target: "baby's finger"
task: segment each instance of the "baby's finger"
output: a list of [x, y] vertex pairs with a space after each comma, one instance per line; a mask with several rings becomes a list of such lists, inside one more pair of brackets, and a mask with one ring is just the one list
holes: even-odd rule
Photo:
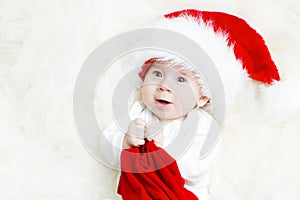
[[162, 146], [164, 142], [164, 135], [163, 134], [159, 134], [157, 135], [153, 138], [152, 139], [157, 146]]
[[132, 137], [140, 138], [144, 139], [144, 137], [145, 127], [140, 125], [132, 125], [134, 126], [130, 126], [128, 131], [127, 134]]
[[134, 121], [135, 124], [138, 125], [145, 127], [147, 123], [142, 119], [140, 118], [136, 118]]
[[163, 126], [159, 123], [153, 121], [151, 124], [146, 127], [145, 134], [145, 139], [146, 137], [149, 141], [150, 140], [154, 137], [159, 134], [163, 131]]
[[131, 140], [131, 144], [134, 146], [138, 147], [145, 144], [145, 140], [144, 139], [136, 138], [132, 137]]

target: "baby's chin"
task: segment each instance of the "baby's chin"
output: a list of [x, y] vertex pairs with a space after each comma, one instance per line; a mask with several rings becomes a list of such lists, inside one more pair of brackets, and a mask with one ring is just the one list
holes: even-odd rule
[[154, 112], [152, 111], [153, 114], [161, 121], [168, 122], [176, 120], [182, 120], [186, 118], [187, 114], [181, 114], [183, 113], [177, 114], [172, 114], [174, 115], [168, 114], [166, 114], [158, 113], [154, 111]]

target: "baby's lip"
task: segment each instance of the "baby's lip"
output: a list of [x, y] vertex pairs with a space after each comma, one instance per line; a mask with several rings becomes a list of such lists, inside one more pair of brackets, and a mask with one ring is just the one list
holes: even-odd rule
[[170, 100], [162, 98], [156, 98], [155, 101], [159, 104], [164, 105], [168, 105], [173, 103], [170, 101]]

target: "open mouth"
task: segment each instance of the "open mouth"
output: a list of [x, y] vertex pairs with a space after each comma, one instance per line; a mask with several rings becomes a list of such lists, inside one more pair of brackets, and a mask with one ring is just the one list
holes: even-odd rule
[[173, 102], [166, 101], [168, 100], [160, 99], [155, 100], [160, 104], [163, 105], [168, 105], [172, 103]]

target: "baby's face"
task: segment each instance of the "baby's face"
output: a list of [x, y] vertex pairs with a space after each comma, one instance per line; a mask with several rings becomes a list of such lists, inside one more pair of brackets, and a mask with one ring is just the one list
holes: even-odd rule
[[144, 103], [147, 107], [151, 111], [161, 120], [170, 120], [182, 118], [186, 116], [188, 112], [195, 108], [197, 102], [201, 99], [200, 88], [199, 83], [193, 78], [191, 74], [185, 71], [180, 70], [173, 67], [169, 67], [163, 64], [159, 63], [154, 63], [148, 71], [145, 77], [142, 87], [142, 98]]

